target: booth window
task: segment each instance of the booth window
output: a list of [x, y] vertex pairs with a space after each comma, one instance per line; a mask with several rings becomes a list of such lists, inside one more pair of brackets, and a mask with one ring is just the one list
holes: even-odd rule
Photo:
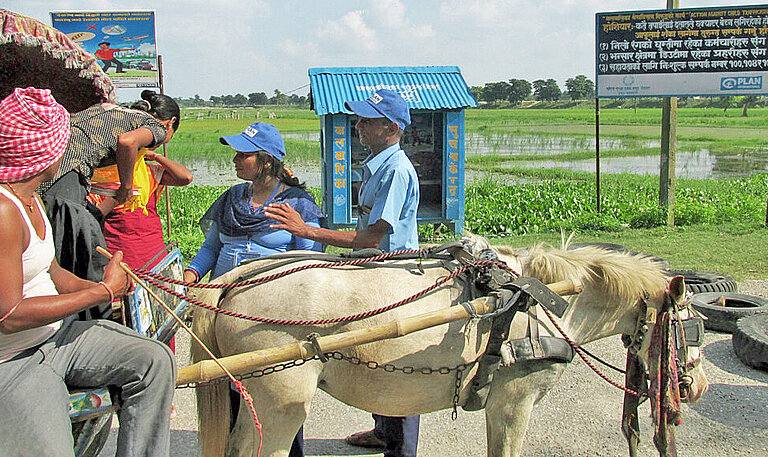
[[[419, 213], [421, 218], [442, 218], [442, 180], [443, 158], [443, 112], [411, 110], [411, 124], [405, 130], [401, 139], [401, 146], [413, 164], [419, 179], [420, 187], [420, 198]], [[363, 175], [363, 162], [369, 154], [369, 149], [360, 145], [358, 131], [354, 128], [358, 117], [352, 114], [349, 118], [352, 139], [350, 143], [351, 161], [351, 187], [352, 213], [353, 217], [357, 217], [357, 210], [359, 191]]]

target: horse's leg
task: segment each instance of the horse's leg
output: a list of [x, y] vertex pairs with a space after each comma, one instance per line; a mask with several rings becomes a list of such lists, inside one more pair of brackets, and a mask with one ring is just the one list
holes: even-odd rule
[[521, 455], [524, 439], [535, 403], [546, 394], [551, 387], [556, 383], [566, 364], [543, 361], [532, 361], [501, 369], [495, 374], [491, 387], [486, 407], [486, 422], [488, 457], [516, 457]]
[[[312, 398], [316, 392], [318, 379], [321, 368], [320, 363], [311, 362], [302, 366], [258, 378], [242, 381], [254, 399], [254, 405], [262, 426], [263, 443], [260, 457], [287, 457], [296, 433], [306, 419]], [[229, 441], [228, 457], [256, 457], [258, 446], [258, 434], [248, 405], [241, 399], [238, 416]]]

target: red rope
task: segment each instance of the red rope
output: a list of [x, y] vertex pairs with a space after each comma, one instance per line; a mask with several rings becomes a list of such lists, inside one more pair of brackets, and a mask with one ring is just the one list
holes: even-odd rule
[[[281, 277], [301, 271], [318, 268], [328, 268], [338, 266], [357, 266], [372, 262], [384, 260], [403, 254], [419, 254], [425, 252], [424, 250], [399, 250], [386, 253], [377, 256], [337, 261], [328, 261], [323, 263], [319, 263], [304, 265], [280, 272], [272, 275], [260, 277], [252, 280], [237, 283], [219, 284], [204, 284], [187, 282], [166, 277], [156, 273], [141, 268], [133, 270], [138, 274], [151, 277], [164, 282], [177, 285], [181, 285], [192, 288], [209, 289], [226, 289], [240, 287], [265, 283]], [[511, 270], [507, 265], [502, 262], [489, 262], [499, 265], [506, 269]]]
[[[150, 275], [145, 270], [136, 270], [136, 274], [149, 283], [168, 293], [199, 307], [221, 314], [246, 320], [270, 324], [304, 326], [330, 324], [360, 320], [380, 314], [421, 298], [472, 267], [496, 265], [517, 274], [503, 262], [491, 261], [478, 261], [463, 266], [445, 277], [439, 279], [432, 285], [396, 303], [362, 313], [341, 317], [318, 320], [295, 320], [277, 319], [253, 316], [243, 314], [221, 309], [216, 306], [204, 303], [176, 291], [159, 283], [153, 279], [160, 276], [160, 280], [173, 284], [186, 285], [185, 281], [180, 281], [154, 274]], [[293, 273], [311, 268], [338, 266], [337, 262], [330, 264], [311, 264], [285, 271], [266, 277], [262, 277], [249, 281], [231, 284], [213, 284], [213, 286], [223, 286], [227, 288], [232, 288], [261, 283]]]
[[580, 346], [571, 340], [555, 320], [550, 311], [545, 306], [541, 306], [542, 310], [546, 313], [550, 320], [561, 335], [587, 365], [590, 368], [599, 376], [610, 384], [624, 391], [625, 392], [638, 397], [647, 395], [641, 394], [626, 387], [612, 380], [602, 373], [595, 365], [591, 363], [583, 353], [583, 351]]
[[258, 432], [259, 437], [259, 441], [258, 448], [256, 455], [259, 456], [262, 448], [263, 440], [262, 425], [259, 420], [255, 408], [252, 397], [240, 380], [233, 380], [233, 384], [238, 391], [241, 397], [247, 404], [249, 408], [255, 423], [255, 426]]

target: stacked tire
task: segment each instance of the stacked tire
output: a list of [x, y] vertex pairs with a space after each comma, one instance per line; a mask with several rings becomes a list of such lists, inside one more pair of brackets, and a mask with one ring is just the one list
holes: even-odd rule
[[732, 345], [737, 356], [745, 365], [758, 369], [768, 371], [768, 299], [759, 296], [737, 293], [737, 284], [730, 276], [713, 273], [684, 270], [670, 270], [670, 276], [683, 275], [686, 282], [686, 288], [693, 293], [693, 307], [706, 317], [705, 328], [732, 334]]
[[737, 288], [737, 284], [733, 278], [729, 276], [717, 273], [688, 270], [669, 270], [669, 277], [679, 276], [683, 276], [685, 280], [686, 289], [694, 294], [713, 292], [736, 292]]
[[768, 371], [768, 313], [760, 313], [755, 315], [742, 318], [737, 323], [737, 327], [732, 336], [732, 342], [735, 353], [744, 364], [757, 369]]
[[768, 299], [754, 295], [742, 294], [734, 292], [705, 292], [694, 294], [693, 299], [693, 306], [697, 311], [706, 316], [705, 325], [707, 329], [730, 333], [736, 330], [739, 319], [768, 311]]

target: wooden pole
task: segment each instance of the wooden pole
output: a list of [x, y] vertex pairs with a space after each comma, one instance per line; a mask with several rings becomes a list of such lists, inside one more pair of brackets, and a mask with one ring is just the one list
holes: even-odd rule
[[[176, 384], [181, 385], [194, 382], [207, 382], [226, 375], [222, 366], [234, 375], [247, 373], [259, 367], [292, 360], [307, 359], [317, 355], [314, 344], [309, 341], [298, 341], [291, 344], [219, 358], [216, 362], [205, 360], [178, 370]], [[338, 334], [319, 337], [315, 340], [322, 351], [332, 351], [386, 339], [395, 338], [428, 328], [471, 317], [463, 306], [454, 306], [449, 308], [435, 311], [367, 328]], [[566, 280], [546, 286], [559, 295], [568, 295], [581, 292], [582, 284]], [[478, 314], [488, 313], [496, 308], [495, 297], [482, 297], [471, 301]]]
[[[171, 214], [170, 193], [170, 189], [167, 185], [165, 190], [166, 216], [166, 239], [170, 239], [171, 235]], [[162, 56], [158, 54], [158, 76], [160, 88], [160, 93], [164, 95], [163, 67], [162, 60]], [[168, 156], [165, 142], [162, 146], [163, 152], [163, 156], [166, 157]]]
[[[660, 188], [659, 197], [660, 205], [666, 208], [667, 214], [667, 225], [674, 226], [675, 222], [674, 212], [675, 196], [676, 137], [677, 97], [663, 97], [662, 111], [660, 173]], [[666, 0], [666, 5], [667, 9], [675, 9], [679, 8], [679, 0]]]

